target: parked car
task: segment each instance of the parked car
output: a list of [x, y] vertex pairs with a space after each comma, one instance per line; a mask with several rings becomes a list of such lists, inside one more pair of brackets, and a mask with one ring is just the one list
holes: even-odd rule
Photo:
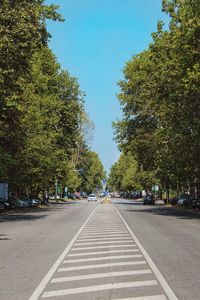
[[143, 201], [143, 205], [155, 205], [155, 203], [154, 196], [152, 194], [148, 194], [144, 199]]
[[33, 198], [28, 200], [31, 202], [31, 206], [34, 206], [32, 207], [37, 206], [41, 204], [41, 199], [37, 198]]
[[2, 202], [0, 202], [0, 212], [3, 212], [5, 209], [4, 203]]
[[196, 208], [200, 209], [200, 199], [196, 199], [198, 200], [193, 200], [192, 203], [191, 207], [192, 205], [192, 208], [196, 209]]
[[90, 194], [88, 197], [88, 202], [93, 201], [95, 201], [96, 203], [97, 199], [95, 194]]

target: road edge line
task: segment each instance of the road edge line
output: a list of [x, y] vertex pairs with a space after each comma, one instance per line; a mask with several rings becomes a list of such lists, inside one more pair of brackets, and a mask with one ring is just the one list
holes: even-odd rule
[[65, 249], [61, 254], [53, 265], [36, 288], [33, 293], [30, 297], [29, 300], [37, 300], [40, 296], [56, 271], [63, 260], [70, 250], [71, 249], [80, 233], [91, 218], [95, 212], [99, 205], [97, 205], [89, 216], [70, 242]]
[[159, 282], [169, 299], [170, 300], [178, 300], [178, 299], [173, 291], [155, 264], [147, 252], [137, 238], [125, 220], [117, 208], [115, 204], [114, 203], [114, 207], [116, 211], [124, 223], [127, 229], [134, 240], [146, 260], [150, 266], [155, 275]]

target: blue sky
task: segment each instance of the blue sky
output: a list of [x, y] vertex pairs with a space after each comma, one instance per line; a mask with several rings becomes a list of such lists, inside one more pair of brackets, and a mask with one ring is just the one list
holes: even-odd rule
[[151, 33], [156, 30], [157, 21], [162, 19], [167, 22], [167, 16], [161, 12], [161, 0], [47, 0], [46, 3], [53, 3], [60, 6], [59, 12], [65, 17], [65, 23], [48, 22], [48, 29], [52, 36], [50, 46], [60, 62], [62, 68], [68, 70], [70, 74], [78, 78], [82, 90], [86, 92], [85, 106], [90, 118], [95, 124], [94, 136], [92, 145], [92, 149], [98, 153], [106, 170], [109, 171], [110, 166], [118, 159], [119, 153], [117, 146], [113, 140], [113, 135], [112, 122], [120, 118], [121, 114], [116, 94], [119, 92], [117, 81], [123, 78], [122, 70], [126, 62], [134, 55], [145, 49], [151, 41]]

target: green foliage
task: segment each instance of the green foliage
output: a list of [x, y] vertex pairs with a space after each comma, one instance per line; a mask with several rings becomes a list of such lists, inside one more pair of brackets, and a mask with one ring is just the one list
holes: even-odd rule
[[119, 98], [123, 113], [123, 119], [115, 124], [116, 135], [116, 139], [120, 147], [123, 151], [132, 153], [144, 171], [156, 173], [162, 184], [166, 186], [174, 186], [174, 183], [178, 181], [183, 186], [187, 184], [193, 185], [200, 182], [200, 161], [199, 157], [200, 149], [200, 114], [199, 112], [200, 100], [199, 88], [200, 84], [200, 51], [200, 2], [197, 0], [163, 0], [163, 11], [170, 15], [171, 19], [168, 31], [163, 30], [163, 24], [159, 21], [157, 32], [152, 34], [153, 40], [148, 49], [140, 54], [132, 58], [126, 65], [124, 69], [125, 79], [119, 83], [121, 90]]
[[102, 164], [97, 153], [93, 152], [94, 151], [86, 150], [84, 154], [82, 162], [79, 165], [79, 170], [81, 178], [81, 182], [80, 189], [89, 193], [91, 193], [98, 189], [102, 188], [102, 180], [106, 175]]
[[50, 36], [46, 29], [45, 19], [63, 21], [62, 17], [57, 13], [58, 6], [50, 5], [44, 5], [44, 0], [20, 1], [2, 0], [0, 8], [0, 179], [8, 180], [10, 190], [19, 194], [26, 192], [33, 194], [37, 194], [46, 190], [54, 190], [56, 180], [61, 187], [67, 187], [72, 191], [80, 187], [83, 180], [77, 171], [78, 164], [82, 163], [84, 157], [87, 157], [87, 178], [91, 183], [84, 183], [89, 190], [99, 185], [103, 168], [96, 154], [88, 150], [86, 144], [88, 135], [92, 129], [92, 125], [85, 112], [83, 99], [84, 95], [80, 88], [76, 78], [72, 77], [68, 72], [62, 70], [51, 50], [48, 47], [48, 40]]

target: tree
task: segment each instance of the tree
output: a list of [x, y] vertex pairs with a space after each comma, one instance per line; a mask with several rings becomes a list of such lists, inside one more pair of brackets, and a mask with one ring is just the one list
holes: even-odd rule
[[115, 124], [116, 132], [116, 139], [121, 149], [126, 152], [130, 151], [144, 171], [155, 173], [163, 185], [174, 187], [177, 181], [183, 186], [192, 185], [196, 182], [200, 182], [199, 163], [200, 144], [199, 99], [199, 73], [200, 69], [199, 58], [200, 39], [199, 38], [200, 27], [199, 23], [200, 11], [200, 5], [198, 0], [190, 0], [163, 0], [163, 11], [169, 14], [171, 18], [169, 26], [169, 30], [163, 30], [163, 24], [159, 21], [157, 32], [153, 33], [153, 42], [149, 45], [148, 49], [130, 60], [125, 67], [124, 71], [125, 79], [119, 83], [121, 90], [119, 97], [123, 112], [123, 119]]

